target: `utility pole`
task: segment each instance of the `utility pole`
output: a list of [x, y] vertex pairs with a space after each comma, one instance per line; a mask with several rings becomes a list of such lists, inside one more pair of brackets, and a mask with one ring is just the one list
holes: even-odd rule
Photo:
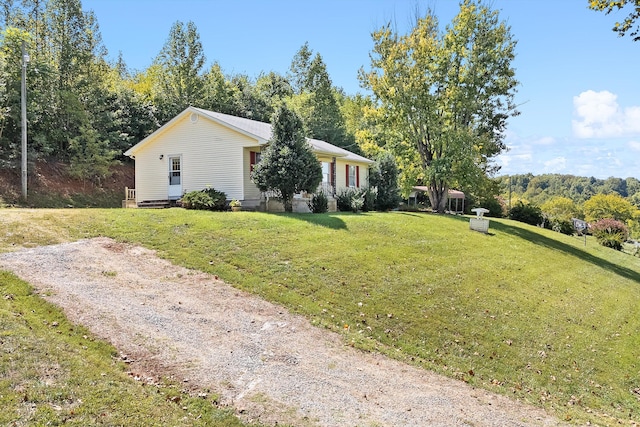
[[511, 206], [512, 188], [512, 177], [513, 176], [509, 175], [509, 182], [508, 201], [508, 207], [509, 211], [511, 210]]
[[22, 41], [22, 68], [21, 91], [21, 115], [22, 123], [21, 121], [22, 139], [22, 166], [21, 170], [22, 186], [22, 197], [25, 202], [27, 199], [27, 133], [26, 100], [26, 68], [30, 58], [26, 51], [26, 45], [25, 41]]

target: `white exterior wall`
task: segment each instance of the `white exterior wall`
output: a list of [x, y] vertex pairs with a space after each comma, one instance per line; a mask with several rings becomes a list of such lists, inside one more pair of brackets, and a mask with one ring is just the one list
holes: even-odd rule
[[369, 168], [369, 164], [342, 160], [344, 159], [337, 158], [336, 165], [336, 192], [338, 194], [348, 188], [347, 183], [346, 165], [350, 165], [359, 166], [359, 180], [360, 188], [367, 187], [369, 183], [368, 180]]
[[251, 160], [251, 151], [260, 152], [260, 147], [251, 147], [243, 149], [243, 160], [244, 192], [244, 196], [241, 200], [259, 200], [261, 197], [261, 193], [255, 184], [251, 180], [250, 174], [251, 174], [250, 162]]
[[229, 199], [245, 200], [245, 192], [251, 188], [244, 183], [249, 175], [249, 150], [243, 148], [253, 146], [259, 152], [257, 141], [244, 135], [206, 119], [200, 118], [195, 122], [190, 121], [189, 114], [155, 137], [153, 143], [147, 145], [135, 154], [136, 168], [136, 201], [155, 200], [164, 200], [168, 198], [169, 157], [181, 155], [182, 179], [182, 194], [190, 191], [201, 190], [209, 186], [226, 193]]
[[[163, 154], [169, 151], [167, 145], [163, 142], [156, 145], [148, 146], [136, 154], [135, 158], [136, 168], [135, 172], [136, 202], [140, 202], [148, 200], [164, 200], [168, 198], [168, 179], [169, 175], [168, 164], [168, 157]], [[158, 159], [162, 153], [163, 159]]]
[[[359, 166], [359, 178], [360, 188], [367, 187], [368, 185], [369, 164], [345, 160], [338, 157], [336, 160], [335, 183], [336, 189], [336, 193], [339, 193], [347, 188], [346, 181], [346, 165], [350, 165]], [[319, 162], [323, 162], [332, 163], [333, 158], [325, 155], [318, 155]]]

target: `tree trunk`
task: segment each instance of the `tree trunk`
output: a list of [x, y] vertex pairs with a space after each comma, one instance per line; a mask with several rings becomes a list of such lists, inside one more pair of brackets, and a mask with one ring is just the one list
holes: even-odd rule
[[285, 212], [290, 213], [292, 212], [292, 202], [293, 198], [292, 195], [284, 195], [283, 193], [282, 197], [282, 201]]
[[439, 183], [432, 181], [431, 186], [430, 184], [428, 194], [430, 201], [433, 210], [439, 213], [444, 213], [446, 208], [448, 196], [448, 186], [443, 183]]

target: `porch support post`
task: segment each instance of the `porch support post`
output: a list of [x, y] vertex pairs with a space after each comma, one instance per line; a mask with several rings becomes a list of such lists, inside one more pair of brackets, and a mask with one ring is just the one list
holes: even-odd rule
[[330, 182], [332, 189], [332, 195], [335, 199], [336, 193], [337, 195], [336, 182], [336, 169], [337, 171], [336, 164], [336, 157], [332, 157], [332, 169], [331, 173], [332, 175], [330, 179], [332, 181]]

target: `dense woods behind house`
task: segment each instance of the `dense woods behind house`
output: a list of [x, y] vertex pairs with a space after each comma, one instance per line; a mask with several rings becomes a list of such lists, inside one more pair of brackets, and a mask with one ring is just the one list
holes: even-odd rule
[[190, 105], [261, 121], [269, 122], [276, 107], [286, 99], [303, 119], [308, 136], [358, 151], [355, 136], [362, 97], [349, 97], [332, 84], [321, 56], [304, 43], [291, 62], [291, 72], [286, 76], [267, 71], [257, 76], [224, 73], [221, 63], [208, 62], [197, 29], [193, 23], [176, 22], [169, 31], [165, 45], [146, 70], [130, 70], [121, 56], [112, 61], [101, 39], [99, 26], [94, 13], [83, 10], [80, 0], [3, 1], [0, 16], [1, 39], [0, 44], [0, 161], [3, 168], [20, 168], [20, 116], [21, 48], [24, 40], [30, 60], [27, 66], [28, 98], [27, 104], [29, 161], [54, 157], [66, 161], [76, 175], [93, 180], [104, 179], [113, 163], [122, 159], [122, 153]]

